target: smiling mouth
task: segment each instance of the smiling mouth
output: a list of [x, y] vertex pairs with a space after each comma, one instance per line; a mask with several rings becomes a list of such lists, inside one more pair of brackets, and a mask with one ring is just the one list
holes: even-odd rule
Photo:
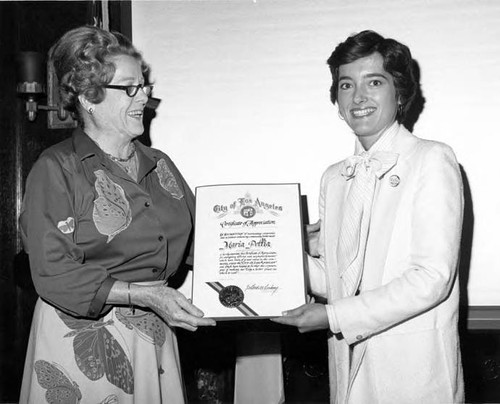
[[377, 110], [375, 109], [377, 108], [370, 107], [368, 108], [367, 108], [351, 110], [351, 113], [354, 117], [359, 118], [364, 117], [370, 115]]
[[128, 117], [129, 116], [136, 119], [142, 119], [143, 115], [143, 111], [139, 111], [140, 110], [136, 111], [132, 111], [128, 113]]

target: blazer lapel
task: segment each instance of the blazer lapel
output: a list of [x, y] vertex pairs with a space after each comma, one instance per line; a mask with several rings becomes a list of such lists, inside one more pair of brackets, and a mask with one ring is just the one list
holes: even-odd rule
[[349, 379], [347, 393], [347, 398], [349, 397], [350, 391], [352, 387], [354, 380], [359, 369], [366, 351], [367, 345], [367, 341], [363, 341], [353, 346], [352, 351], [352, 355], [350, 368], [349, 373]]
[[382, 281], [387, 254], [393, 233], [394, 225], [396, 219], [402, 196], [404, 193], [410, 175], [411, 169], [408, 159], [417, 139], [402, 126], [401, 127], [396, 138], [393, 151], [399, 154], [397, 165], [384, 175], [379, 181], [377, 190], [376, 201], [373, 207], [370, 226], [370, 234], [377, 236], [368, 238], [361, 290], [369, 290], [380, 286]]
[[[324, 196], [326, 204], [322, 226], [324, 230], [325, 258], [326, 270], [326, 276], [328, 284], [328, 300], [332, 301], [342, 297], [342, 289], [337, 267], [337, 255], [336, 253], [342, 216], [342, 211], [347, 190], [347, 182], [337, 168], [326, 183]], [[334, 341], [338, 336], [331, 335], [329, 345], [329, 354], [333, 359], [334, 364], [330, 365], [330, 379], [335, 385], [331, 386], [332, 392], [332, 398], [337, 397], [336, 402], [342, 402], [348, 387], [349, 377], [349, 348], [347, 344]]]
[[[393, 151], [399, 154], [397, 165], [384, 175], [379, 182], [376, 197], [376, 203], [373, 207], [370, 226], [370, 234], [377, 236], [368, 239], [361, 289], [366, 290], [375, 288], [381, 285], [384, 272], [385, 261], [391, 240], [401, 198], [404, 192], [411, 170], [409, 159], [418, 139], [401, 126], [394, 144]], [[354, 380], [363, 360], [366, 350], [368, 341], [365, 340], [353, 346], [348, 386], [348, 396]]]
[[327, 274], [330, 294], [329, 299], [337, 299], [341, 297], [341, 284], [337, 269], [337, 255], [336, 253], [338, 241], [338, 237], [341, 225], [342, 211], [345, 199], [345, 195], [347, 187], [346, 180], [341, 176], [338, 170], [329, 180], [326, 187], [325, 198], [325, 203], [329, 204], [325, 208], [325, 215], [324, 219], [325, 223], [321, 227], [325, 229], [325, 253], [326, 267], [329, 268]]

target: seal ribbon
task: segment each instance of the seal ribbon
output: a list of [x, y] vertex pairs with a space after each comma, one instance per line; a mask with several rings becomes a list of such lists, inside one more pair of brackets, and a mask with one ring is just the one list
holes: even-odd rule
[[219, 299], [222, 305], [226, 307], [239, 309], [238, 310], [246, 316], [258, 316], [258, 314], [247, 305], [243, 302], [244, 298], [244, 293], [239, 287], [234, 285], [230, 285], [225, 287], [219, 282], [205, 282], [213, 289], [219, 293]]

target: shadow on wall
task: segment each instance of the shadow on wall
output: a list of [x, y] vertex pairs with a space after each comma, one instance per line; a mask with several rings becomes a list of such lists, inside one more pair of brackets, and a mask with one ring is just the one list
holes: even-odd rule
[[462, 165], [460, 165], [460, 169], [464, 188], [464, 214], [462, 232], [460, 251], [460, 260], [458, 272], [460, 291], [460, 329], [466, 331], [467, 329], [467, 321], [468, 299], [467, 288], [469, 277], [471, 258], [471, 254], [474, 229], [474, 216], [472, 196], [467, 175]]
[[144, 127], [144, 131], [142, 135], [137, 138], [143, 144], [149, 147], [152, 145], [151, 138], [150, 130], [152, 121], [156, 116], [156, 109], [159, 105], [161, 101], [160, 99], [150, 98], [148, 101], [144, 110], [143, 123]]
[[[150, 96], [148, 100], [144, 109], [143, 123], [144, 125], [144, 133], [137, 139], [146, 146], [151, 147], [152, 143], [151, 140], [151, 136], [150, 132], [152, 120], [156, 117], [156, 110], [161, 103], [161, 99], [155, 98]], [[151, 83], [149, 72], [145, 72], [145, 77], [146, 83]]]

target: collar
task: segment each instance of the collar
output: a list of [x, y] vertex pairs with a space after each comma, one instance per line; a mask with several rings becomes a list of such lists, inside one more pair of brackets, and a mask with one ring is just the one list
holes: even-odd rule
[[[72, 137], [73, 145], [76, 155], [83, 161], [92, 157], [96, 157], [102, 165], [109, 168], [115, 165], [89, 136], [84, 131], [81, 127], [77, 127], [73, 132]], [[156, 154], [154, 150], [145, 146], [139, 141], [134, 141], [136, 147], [136, 151], [139, 163], [138, 181], [157, 166], [157, 162], [161, 157]]]
[[364, 153], [371, 154], [378, 151], [390, 151], [394, 149], [395, 139], [400, 129], [400, 125], [396, 120], [382, 135], [367, 152], [356, 137], [355, 151], [355, 155], [360, 155]]
[[82, 161], [90, 157], [97, 155], [103, 159], [105, 156], [103, 151], [97, 146], [95, 142], [91, 140], [89, 136], [85, 133], [81, 127], [77, 127], [73, 132], [72, 137], [73, 145], [75, 152], [80, 159]]

